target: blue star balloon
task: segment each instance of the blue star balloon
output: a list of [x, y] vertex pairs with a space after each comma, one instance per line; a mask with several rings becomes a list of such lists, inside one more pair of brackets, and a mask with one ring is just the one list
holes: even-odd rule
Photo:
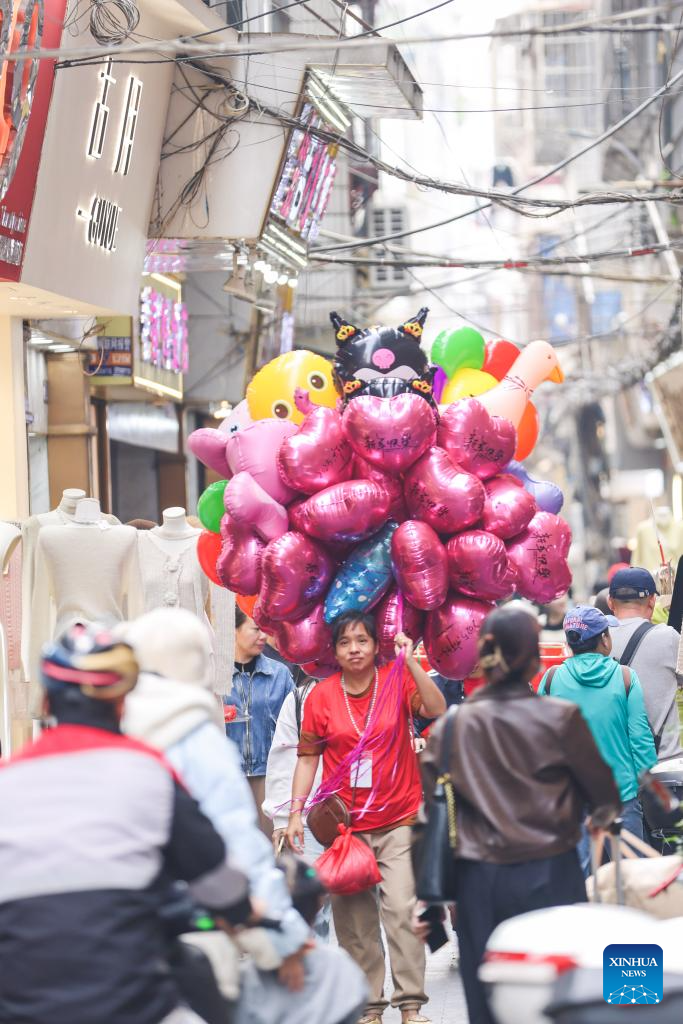
[[398, 525], [395, 522], [390, 521], [378, 532], [354, 549], [339, 570], [329, 589], [324, 606], [324, 618], [328, 624], [344, 613], [350, 611], [367, 611], [377, 604], [393, 582], [391, 555], [391, 538]]

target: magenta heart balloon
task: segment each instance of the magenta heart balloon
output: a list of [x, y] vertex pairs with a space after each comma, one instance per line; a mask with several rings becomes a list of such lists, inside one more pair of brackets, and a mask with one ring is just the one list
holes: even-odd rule
[[367, 538], [377, 531], [387, 520], [391, 496], [381, 484], [368, 480], [348, 480], [327, 488], [295, 506], [290, 513], [290, 522], [301, 532], [324, 541], [359, 541]]
[[290, 531], [268, 544], [263, 554], [261, 569], [262, 576], [258, 602], [263, 613], [274, 621], [295, 621], [309, 614], [326, 593], [336, 568], [334, 561], [321, 545], [297, 532]]
[[385, 472], [395, 475], [402, 473], [418, 459], [436, 440], [436, 414], [428, 402], [418, 395], [406, 393], [387, 398], [364, 395], [358, 397], [349, 402], [344, 411], [343, 422], [344, 431], [355, 452], [364, 459]]
[[541, 604], [545, 604], [565, 594], [571, 585], [572, 577], [567, 561], [571, 542], [571, 532], [567, 523], [561, 518], [551, 513], [541, 511], [536, 513], [525, 531], [507, 545], [508, 555], [517, 570], [517, 591], [523, 597]]
[[409, 520], [399, 526], [393, 535], [391, 549], [394, 575], [398, 584], [406, 599], [417, 608], [425, 611], [437, 608], [445, 599], [448, 587], [448, 567], [446, 551], [437, 534], [427, 523], [414, 520]]
[[201, 463], [214, 471], [222, 478], [227, 479], [231, 474], [226, 457], [226, 447], [227, 437], [217, 429], [209, 428], [202, 428], [192, 432], [187, 439], [187, 445], [190, 450]]
[[375, 619], [380, 659], [385, 662], [395, 659], [394, 637], [403, 630], [416, 644], [421, 637], [424, 619], [424, 613], [415, 607], [394, 587], [380, 602], [375, 609]]
[[515, 588], [516, 573], [509, 559], [504, 542], [494, 534], [479, 530], [474, 530], [461, 533], [447, 541], [446, 548], [448, 560], [450, 585], [453, 589], [467, 596], [488, 600], [497, 600], [511, 596]]
[[280, 654], [293, 664], [303, 664], [309, 662], [329, 661], [334, 658], [334, 652], [331, 628], [325, 622], [323, 616], [323, 606], [320, 602], [307, 616], [292, 623], [280, 622], [276, 624], [275, 636]]
[[337, 410], [316, 405], [306, 416], [297, 433], [285, 439], [280, 446], [277, 458], [278, 469], [284, 482], [295, 490], [309, 494], [313, 494], [336, 483], [349, 479], [352, 475], [352, 449], [343, 432], [341, 416]]
[[403, 484], [401, 478], [387, 474], [363, 459], [359, 455], [354, 455], [353, 464], [353, 478], [372, 480], [382, 485], [387, 491], [390, 497], [389, 517], [400, 524], [410, 517], [405, 501], [403, 491]]
[[224, 492], [224, 507], [235, 522], [245, 527], [249, 527], [267, 542], [282, 536], [288, 529], [288, 517], [287, 510], [270, 496], [248, 472], [240, 472], [230, 480]]
[[256, 421], [224, 440], [229, 475], [235, 475], [240, 472], [248, 472], [274, 500], [286, 505], [294, 498], [296, 492], [281, 479], [277, 466], [277, 454], [283, 442], [297, 432], [297, 426], [289, 420], [264, 419]]
[[320, 660], [306, 663], [300, 666], [306, 675], [318, 680], [326, 678], [334, 674], [339, 673], [340, 668], [334, 656]]
[[222, 546], [216, 564], [216, 572], [223, 586], [240, 595], [249, 596], [258, 592], [261, 584], [261, 566], [265, 545], [263, 541], [247, 528], [238, 524], [226, 514], [221, 521], [221, 530]]
[[485, 483], [486, 499], [480, 524], [483, 529], [505, 540], [511, 539], [521, 533], [529, 524], [537, 509], [534, 499], [516, 478], [508, 474], [504, 474]]
[[486, 496], [482, 482], [475, 475], [462, 471], [452, 460], [448, 453], [442, 448], [432, 446], [410, 469], [406, 475], [404, 485], [405, 499], [412, 516], [427, 523], [440, 534], [450, 534], [462, 530], [475, 523], [481, 517]]
[[475, 666], [478, 658], [478, 638], [481, 627], [488, 614], [493, 610], [494, 606], [485, 602], [463, 597], [451, 592], [441, 606], [427, 615], [424, 636], [425, 649], [431, 666], [446, 678], [460, 680], [465, 679]]
[[509, 421], [490, 414], [483, 404], [474, 398], [453, 402], [442, 414], [438, 429], [438, 444], [449, 452], [454, 461], [466, 470], [485, 480], [498, 474], [513, 458], [517, 442], [515, 428]]

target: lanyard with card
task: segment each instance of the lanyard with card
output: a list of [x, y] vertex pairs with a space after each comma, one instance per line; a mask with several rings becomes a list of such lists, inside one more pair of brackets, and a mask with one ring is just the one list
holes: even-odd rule
[[352, 763], [350, 770], [350, 784], [353, 789], [359, 788], [364, 789], [372, 788], [372, 757], [366, 754], [357, 761]]

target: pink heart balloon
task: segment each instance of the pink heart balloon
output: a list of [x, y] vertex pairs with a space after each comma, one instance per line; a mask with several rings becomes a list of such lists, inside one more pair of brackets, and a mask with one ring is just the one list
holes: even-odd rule
[[403, 630], [416, 644], [421, 637], [424, 619], [424, 613], [415, 607], [394, 588], [380, 601], [375, 610], [375, 620], [379, 649], [379, 656], [382, 661], [387, 662], [395, 659], [394, 637]]
[[403, 491], [403, 486], [401, 478], [387, 474], [363, 459], [359, 455], [354, 455], [353, 464], [353, 479], [366, 479], [374, 481], [382, 485], [387, 491], [390, 497], [389, 517], [400, 524], [410, 517], [405, 501]]
[[329, 660], [334, 658], [334, 653], [331, 628], [323, 621], [323, 604], [318, 604], [307, 616], [292, 623], [280, 622], [276, 624], [275, 635], [279, 652], [289, 661], [296, 664]]
[[279, 449], [277, 461], [280, 475], [286, 484], [295, 490], [309, 494], [313, 494], [336, 483], [349, 479], [352, 474], [352, 449], [343, 432], [341, 416], [337, 410], [320, 406], [313, 406], [296, 433], [284, 440]]
[[450, 584], [453, 589], [465, 595], [486, 600], [497, 600], [511, 596], [515, 588], [516, 573], [509, 559], [504, 542], [494, 534], [479, 530], [471, 530], [453, 537], [446, 543]]
[[221, 529], [222, 547], [216, 563], [216, 572], [223, 585], [237, 594], [248, 596], [258, 592], [261, 584], [261, 563], [266, 544], [250, 530], [238, 524], [226, 514], [221, 521]]
[[486, 496], [483, 485], [478, 477], [459, 468], [444, 449], [432, 446], [410, 469], [405, 477], [404, 490], [407, 505], [414, 518], [424, 521], [439, 533], [450, 534], [462, 530], [475, 523], [481, 517]]
[[254, 422], [224, 440], [227, 464], [229, 469], [228, 475], [235, 475], [240, 472], [248, 472], [270, 496], [280, 503], [286, 505], [294, 498], [296, 492], [282, 480], [277, 468], [277, 454], [284, 440], [296, 433], [298, 427], [290, 420], [263, 419]]
[[265, 613], [258, 599], [257, 599], [253, 607], [252, 616], [253, 620], [259, 628], [273, 638], [279, 623], [273, 622]]
[[234, 521], [244, 527], [249, 527], [267, 542], [276, 539], [288, 531], [288, 517], [287, 510], [270, 496], [248, 472], [241, 472], [234, 476], [229, 482], [224, 491], [224, 507]]
[[368, 480], [347, 480], [324, 490], [293, 507], [290, 513], [290, 522], [301, 532], [324, 541], [359, 541], [367, 538], [377, 531], [387, 520], [390, 502], [389, 494], [381, 484]]
[[466, 470], [485, 480], [498, 474], [513, 458], [517, 441], [515, 428], [509, 421], [497, 416], [492, 416], [479, 400], [472, 398], [451, 403], [442, 414], [438, 429], [438, 444], [449, 452], [454, 461]]
[[335, 562], [322, 546], [299, 533], [290, 531], [268, 544], [263, 555], [261, 567], [262, 577], [258, 601], [264, 614], [274, 621], [295, 621], [309, 614], [326, 593], [335, 571]]
[[494, 606], [484, 602], [460, 596], [451, 592], [441, 606], [427, 615], [424, 636], [424, 641], [430, 665], [446, 678], [460, 680], [465, 679], [475, 666], [478, 658], [478, 637], [482, 624]]
[[548, 603], [565, 594], [571, 585], [572, 577], [567, 561], [571, 540], [571, 532], [567, 523], [561, 518], [551, 513], [541, 511], [535, 514], [525, 531], [507, 545], [509, 557], [516, 569], [518, 577], [517, 591], [523, 597], [541, 604]]
[[343, 426], [347, 437], [355, 452], [364, 459], [385, 472], [395, 475], [403, 472], [410, 466], [434, 443], [436, 435], [436, 415], [431, 406], [419, 395], [406, 393], [387, 398], [362, 395], [349, 402], [343, 414]]
[[483, 529], [505, 540], [511, 539], [521, 533], [529, 524], [537, 509], [534, 499], [525, 489], [519, 480], [508, 474], [504, 474], [485, 483], [486, 499], [480, 524]]
[[392, 538], [392, 561], [395, 578], [406, 599], [418, 609], [429, 610], [437, 608], [445, 599], [448, 587], [448, 567], [446, 551], [437, 534], [427, 523], [414, 520], [409, 520], [399, 526]]
[[227, 439], [225, 435], [217, 429], [209, 428], [202, 428], [192, 432], [187, 439], [187, 445], [190, 450], [201, 463], [214, 471], [222, 478], [227, 479], [231, 474], [226, 457], [226, 449]]
[[339, 673], [340, 669], [335, 657], [331, 656], [320, 660], [306, 663], [300, 666], [306, 675], [318, 680], [326, 678], [334, 674]]

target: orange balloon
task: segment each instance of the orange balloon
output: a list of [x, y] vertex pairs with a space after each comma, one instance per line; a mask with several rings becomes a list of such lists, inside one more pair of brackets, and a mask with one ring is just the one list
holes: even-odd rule
[[253, 618], [253, 614], [254, 606], [259, 595], [244, 596], [240, 595], [236, 595], [236, 604], [249, 618]]
[[517, 431], [517, 448], [514, 455], [515, 460], [520, 462], [527, 458], [533, 450], [538, 440], [540, 426], [538, 413], [535, 406], [532, 402], [528, 402]]

